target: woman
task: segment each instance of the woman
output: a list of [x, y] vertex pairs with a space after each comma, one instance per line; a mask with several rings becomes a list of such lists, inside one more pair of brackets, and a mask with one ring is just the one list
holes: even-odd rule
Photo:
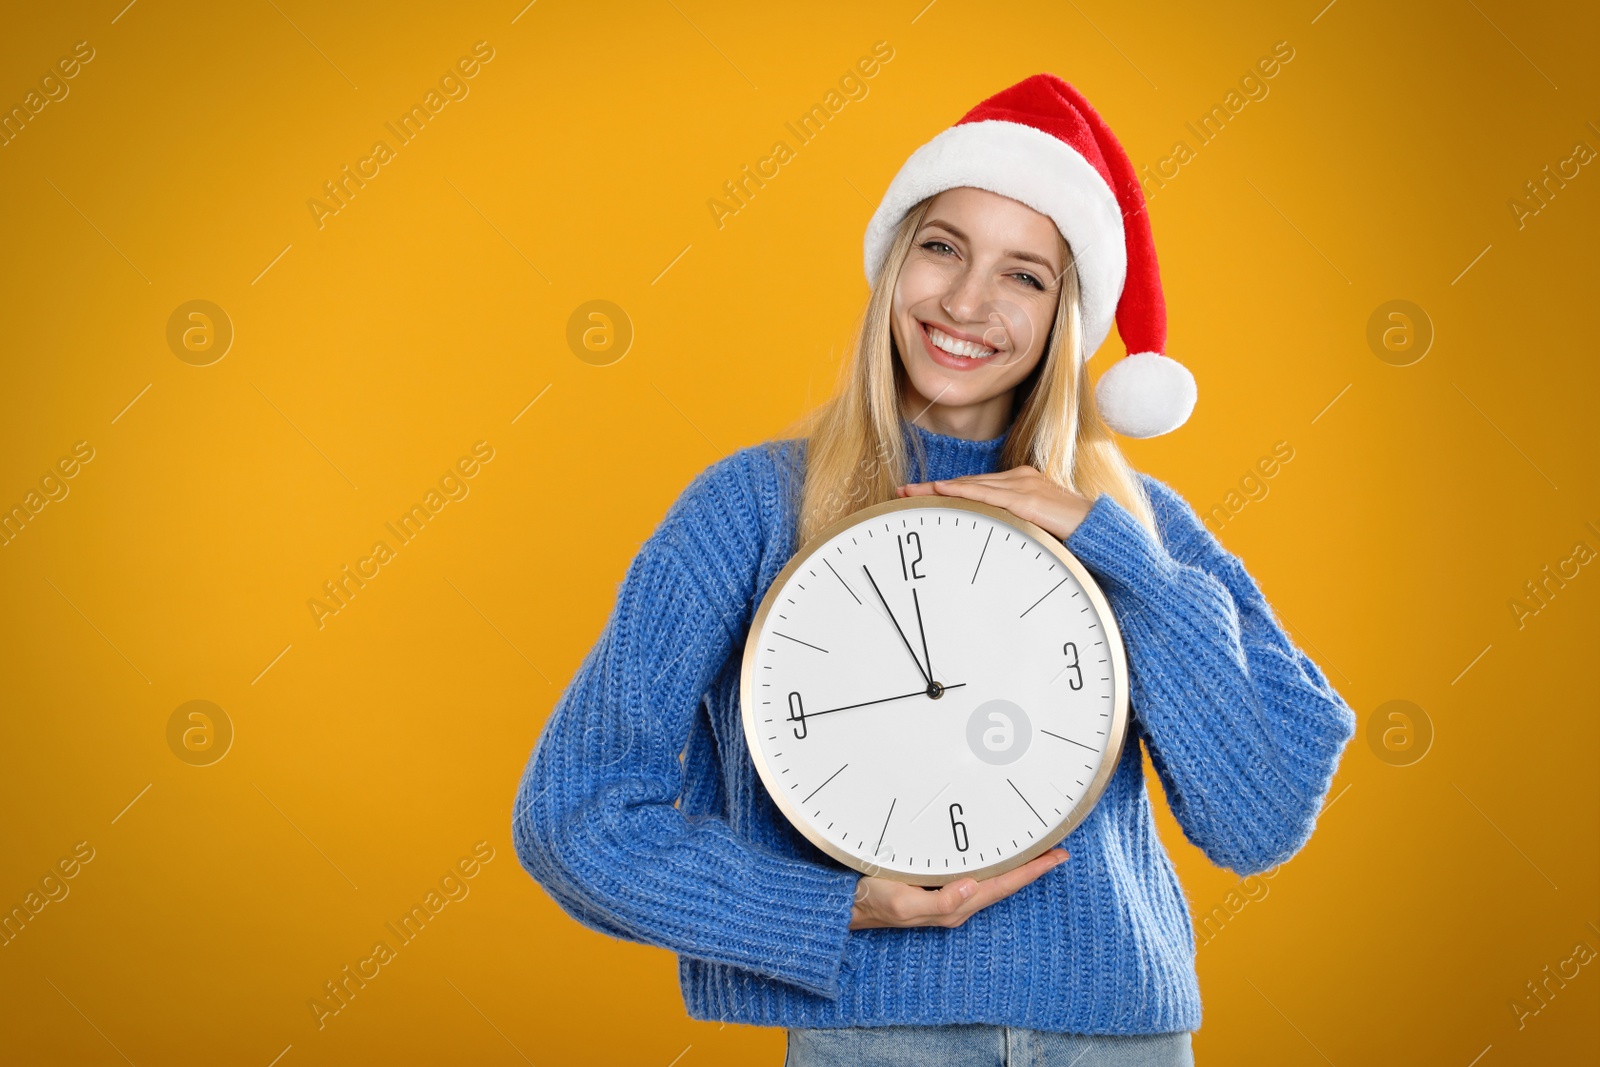
[[[1107, 427], [1143, 437], [1176, 429], [1195, 403], [1193, 378], [1164, 354], [1165, 311], [1141, 192], [1124, 152], [1088, 103], [1059, 77], [1038, 74], [986, 101], [907, 160], [867, 229], [866, 264], [874, 288], [843, 388], [796, 436], [741, 450], [704, 470], [680, 496], [630, 565], [606, 627], [551, 714], [521, 782], [512, 828], [521, 862], [569, 914], [594, 930], [675, 950], [690, 1016], [788, 1028], [790, 1064], [1186, 1064], [1200, 1016], [1192, 924], [1171, 863], [1155, 831], [1139, 750], [1148, 750], [1184, 834], [1216, 863], [1245, 875], [1284, 862], [1307, 840], [1355, 718], [1321, 673], [1282, 633], [1255, 583], [1172, 489], [1128, 467]], [[783, 819], [760, 784], [742, 735], [738, 691], [744, 638], [757, 605], [781, 567], [809, 537], [844, 515], [895, 495], [958, 495], [1004, 507], [1064, 540], [1105, 589], [1127, 646], [1131, 687], [1130, 741], [1100, 801], [1060, 847], [998, 877], [925, 889], [847, 871], [816, 850]], [[1109, 332], [1112, 314], [1130, 352], [1089, 391], [1085, 362]]]

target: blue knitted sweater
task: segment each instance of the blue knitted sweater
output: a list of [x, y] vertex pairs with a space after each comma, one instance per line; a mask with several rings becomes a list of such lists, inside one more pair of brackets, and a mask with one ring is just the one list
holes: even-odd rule
[[[741, 728], [739, 682], [745, 634], [765, 590], [796, 550], [793, 493], [806, 442], [787, 439], [741, 449], [696, 475], [631, 561], [604, 629], [555, 706], [525, 769], [513, 810], [512, 834], [521, 863], [571, 917], [606, 935], [664, 947], [676, 953], [689, 1016], [784, 1028], [975, 1022], [1084, 1033], [1148, 1033], [1198, 1029], [1201, 1019], [1192, 920], [1170, 860], [1157, 834], [1140, 758], [1147, 750], [1184, 835], [1217, 864], [1245, 875], [1288, 860], [1307, 841], [1354, 722], [1353, 712], [1280, 628], [1254, 581], [1172, 489], [1142, 474], [1162, 535], [1155, 539], [1122, 506], [1103, 495], [1065, 543], [1102, 584], [1124, 636], [1131, 677], [1130, 730], [1120, 763], [1093, 811], [1064, 841], [1070, 860], [956, 928], [848, 930], [858, 875], [818, 851], [784, 820], [757, 777]], [[908, 451], [920, 437], [926, 465], [912, 452], [912, 481], [995, 471], [1006, 436], [973, 442], [903, 423]]]

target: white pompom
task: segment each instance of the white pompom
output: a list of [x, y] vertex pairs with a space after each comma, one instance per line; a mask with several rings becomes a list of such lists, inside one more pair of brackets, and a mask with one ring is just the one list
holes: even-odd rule
[[1197, 400], [1197, 385], [1191, 372], [1178, 362], [1158, 353], [1145, 352], [1125, 356], [1101, 375], [1095, 390], [1097, 406], [1104, 421], [1117, 433], [1134, 438], [1150, 438], [1170, 432], [1186, 422]]

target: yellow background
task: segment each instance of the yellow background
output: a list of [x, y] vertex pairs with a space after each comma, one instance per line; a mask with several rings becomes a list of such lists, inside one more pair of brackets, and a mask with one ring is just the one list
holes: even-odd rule
[[[1151, 202], [1171, 318], [1170, 352], [1196, 372], [1201, 401], [1189, 426], [1128, 452], [1206, 511], [1282, 440], [1295, 455], [1220, 532], [1362, 719], [1313, 840], [1198, 951], [1206, 1017], [1195, 1043], [1201, 1063], [1567, 1064], [1596, 1051], [1600, 965], [1592, 961], [1519, 1025], [1511, 1003], [1583, 942], [1597, 950], [1596, 564], [1589, 563], [1520, 628], [1508, 602], [1582, 541], [1598, 552], [1593, 299], [1600, 174], [1591, 162], [1520, 228], [1507, 202], [1581, 140], [1600, 150], [1593, 7], [1478, 0], [1399, 7], [1356, 0], [1188, 5], [907, 3], [776, 6], [680, 0], [602, 7], [545, 0], [342, 8], [291, 0], [227, 4], [110, 1], [13, 9], [0, 38], [0, 102], [12, 108], [82, 39], [95, 56], [0, 154], [5, 243], [0, 504], [19, 503], [79, 440], [95, 455], [0, 555], [3, 638], [0, 903], [13, 908], [82, 840], [95, 855], [0, 953], [1, 1059], [77, 1063], [780, 1063], [781, 1032], [685, 1019], [670, 954], [592, 934], [564, 916], [518, 865], [508, 834], [513, 790], [544, 718], [602, 626], [626, 563], [691, 476], [726, 452], [770, 437], [827, 392], [865, 294], [860, 239], [873, 206], [904, 157], [986, 95], [1041, 69], [1060, 73], [1095, 101], [1139, 165], [1157, 161], [1280, 40], [1295, 57]], [[307, 605], [479, 440], [495, 449], [469, 488], [319, 630]], [[719, 230], [706, 204], [881, 39], [895, 55], [822, 133]], [[495, 851], [456, 900], [320, 1030], [308, 1004], [480, 840]], [[307, 205], [480, 40], [495, 57], [321, 229]], [[1437, 336], [1420, 363], [1392, 367], [1367, 347], [1368, 316], [1393, 298], [1424, 308]], [[567, 347], [568, 315], [596, 298], [619, 304], [636, 332], [624, 359], [595, 367]], [[220, 305], [236, 332], [225, 358], [200, 368], [167, 347], [168, 316], [194, 298]], [[167, 745], [168, 718], [191, 699], [221, 706], [236, 733], [224, 759], [191, 767]], [[1199, 922], [1240, 882], [1189, 846], [1159, 798], [1160, 824]], [[1370, 745], [1371, 715], [1391, 699], [1418, 704], [1434, 731], [1431, 749], [1408, 767]]]

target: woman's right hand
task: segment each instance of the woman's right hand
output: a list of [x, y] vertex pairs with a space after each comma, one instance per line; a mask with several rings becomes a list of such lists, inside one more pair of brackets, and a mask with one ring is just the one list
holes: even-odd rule
[[1014, 893], [1066, 860], [1069, 854], [1063, 849], [1055, 848], [1008, 872], [988, 879], [963, 878], [933, 891], [916, 886], [871, 876], [859, 878], [849, 930], [886, 927], [901, 928], [923, 926], [958, 927], [979, 910]]

